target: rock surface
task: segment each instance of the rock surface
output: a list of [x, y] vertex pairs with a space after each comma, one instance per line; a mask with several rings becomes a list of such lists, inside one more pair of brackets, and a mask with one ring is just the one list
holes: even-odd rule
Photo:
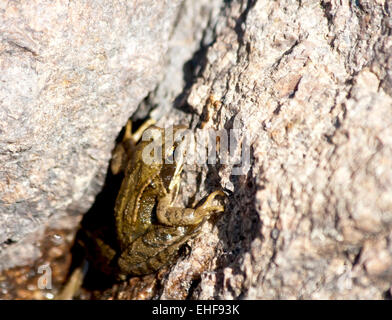
[[[239, 133], [239, 142], [250, 147], [250, 169], [242, 175], [234, 175], [233, 164], [189, 167], [184, 174], [180, 201], [187, 204], [195, 202], [220, 185], [231, 192], [224, 215], [203, 226], [203, 236], [190, 242], [191, 252], [181, 258], [161, 281], [159, 298], [238, 299], [373, 299], [392, 298], [392, 71], [391, 3], [387, 1], [244, 1], [186, 1], [182, 2], [168, 46], [164, 76], [139, 109], [137, 116], [142, 118], [150, 108], [160, 106], [152, 112], [163, 124], [180, 123], [189, 124], [191, 128], [236, 129]], [[116, 133], [133, 109], [126, 113], [111, 115], [122, 119], [116, 124], [106, 124], [105, 157], [99, 151], [103, 174]], [[84, 190], [90, 185], [99, 186], [94, 174], [89, 175], [82, 161], [73, 168], [71, 181], [85, 181]], [[17, 177], [14, 170], [10, 186], [27, 187], [34, 183], [33, 175]], [[68, 193], [68, 199], [79, 211], [90, 202]], [[49, 189], [50, 195], [66, 199], [66, 190], [76, 190], [73, 184], [71, 189]], [[87, 151], [62, 149], [57, 155], [70, 153], [80, 157], [87, 157]], [[39, 160], [25, 160], [30, 167], [35, 164], [43, 173], [45, 168]], [[220, 102], [210, 111], [207, 102], [210, 96]], [[75, 137], [70, 147], [82, 144], [80, 137]], [[86, 132], [88, 139], [98, 139], [96, 135]], [[103, 94], [95, 92], [91, 95], [99, 100]], [[49, 96], [48, 103], [54, 104], [56, 96]], [[14, 160], [5, 163], [16, 167], [18, 162]], [[116, 297], [131, 297], [126, 294], [116, 293]], [[45, 212], [45, 207], [37, 207], [37, 212]], [[17, 154], [30, 152], [27, 147]], [[69, 120], [68, 126], [73, 127], [75, 122]], [[80, 81], [74, 90], [81, 90]], [[67, 111], [73, 109], [64, 102]], [[24, 95], [14, 93], [20, 100]], [[240, 148], [234, 155], [241, 156]]]
[[93, 1], [82, 2], [56, 1], [3, 2], [0, 6], [0, 133], [0, 160], [2, 165], [0, 173], [0, 270], [31, 261], [40, 255], [38, 247], [34, 242], [39, 239], [44, 227], [60, 224], [64, 227], [75, 228], [82, 214], [91, 206], [97, 193], [102, 187], [111, 153], [117, 135], [140, 102], [156, 84], [162, 74], [163, 63], [173, 25], [181, 1], [117, 1], [114, 5], [110, 0], [98, 4]]
[[234, 193], [229, 198], [227, 212], [214, 227], [206, 226], [208, 236], [193, 241], [191, 255], [177, 263], [165, 281], [161, 298], [234, 299], [379, 299], [391, 297], [392, 279], [392, 102], [391, 61], [392, 37], [391, 3], [387, 1], [370, 2], [308, 1], [260, 1], [232, 1], [224, 5], [210, 28], [214, 32], [203, 56], [195, 56], [193, 64], [198, 65], [194, 80], [185, 94], [188, 107], [203, 117], [206, 113], [206, 101], [210, 95], [221, 102], [220, 106], [203, 125], [207, 128], [222, 129], [238, 128], [251, 147], [251, 169], [244, 176], [233, 175], [233, 166], [205, 167], [203, 172], [207, 178], [200, 188], [202, 194], [216, 181]]

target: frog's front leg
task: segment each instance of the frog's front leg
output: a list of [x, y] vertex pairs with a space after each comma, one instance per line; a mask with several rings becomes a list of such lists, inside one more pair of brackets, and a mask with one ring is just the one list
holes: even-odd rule
[[209, 195], [204, 203], [199, 207], [195, 209], [189, 208], [171, 207], [171, 202], [172, 200], [169, 194], [159, 200], [157, 207], [157, 218], [160, 223], [169, 226], [183, 226], [196, 225], [202, 222], [203, 218], [210, 215], [213, 212], [224, 212], [224, 207], [220, 205], [213, 205], [212, 203], [216, 196], [225, 196], [225, 194], [220, 190], [214, 192]]
[[115, 175], [125, 170], [130, 158], [131, 158], [135, 149], [137, 143], [141, 138], [144, 131], [154, 124], [155, 124], [155, 120], [151, 119], [147, 119], [133, 134], [132, 131], [132, 124], [131, 120], [128, 120], [125, 129], [124, 135], [122, 141], [116, 147], [113, 153], [111, 164], [111, 172]]

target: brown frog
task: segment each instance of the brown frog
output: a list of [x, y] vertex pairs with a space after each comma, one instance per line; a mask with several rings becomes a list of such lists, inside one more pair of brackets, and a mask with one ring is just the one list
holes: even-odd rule
[[[179, 190], [185, 150], [184, 141], [175, 143], [171, 146], [166, 146], [164, 142], [160, 145], [163, 155], [158, 161], [146, 162], [144, 150], [152, 141], [139, 141], [144, 131], [149, 127], [161, 136], [160, 141], [167, 141], [164, 137], [165, 130], [152, 126], [153, 120], [145, 123], [132, 135], [131, 130], [131, 122], [127, 123], [123, 141], [116, 147], [111, 164], [111, 169], [114, 174], [124, 171], [124, 177], [116, 201], [114, 212], [115, 218], [116, 244], [104, 237], [105, 227], [94, 231], [82, 230], [81, 235], [78, 241], [85, 249], [90, 261], [94, 267], [107, 274], [115, 277], [119, 280], [123, 280], [130, 276], [139, 276], [153, 273], [161, 268], [174, 262], [180, 247], [187, 241], [198, 234], [203, 223], [213, 212], [224, 212], [224, 206], [213, 204], [215, 197], [225, 195], [219, 190], [211, 193], [201, 206], [194, 208], [183, 208], [173, 206]], [[82, 267], [78, 267], [72, 274], [64, 287], [55, 299], [71, 299], [80, 288], [83, 277]], [[179, 151], [178, 161], [168, 161], [167, 155]], [[173, 135], [186, 128], [177, 126], [173, 130]]]
[[[128, 122], [122, 143], [116, 148], [111, 166], [113, 173], [124, 172], [124, 177], [115, 205], [115, 218], [117, 238], [120, 251], [116, 259], [117, 277], [123, 279], [130, 275], [143, 275], [153, 273], [162, 267], [171, 263], [182, 245], [191, 238], [197, 235], [203, 222], [214, 212], [224, 212], [224, 206], [212, 204], [216, 196], [224, 196], [223, 192], [219, 190], [210, 194], [201, 206], [194, 208], [184, 208], [172, 206], [178, 194], [183, 165], [184, 155], [180, 154], [177, 161], [169, 161], [166, 155], [176, 151], [185, 152], [184, 144], [180, 149], [181, 142], [175, 142], [171, 148], [162, 143], [163, 157], [148, 164], [143, 157], [143, 151], [152, 141], [141, 141], [137, 144], [144, 130], [149, 127], [161, 136], [161, 141], [167, 141], [164, 137], [165, 130], [157, 127], [151, 127], [151, 121], [147, 121], [136, 133], [131, 134], [131, 122]], [[176, 126], [173, 130], [173, 135], [181, 131], [185, 127]], [[113, 256], [113, 252], [109, 252], [109, 256]]]
[[[151, 120], [144, 123], [133, 135], [131, 131], [131, 122], [127, 123], [123, 141], [116, 147], [111, 164], [111, 169], [114, 174], [124, 171], [124, 177], [116, 201], [114, 210], [116, 235], [116, 243], [109, 241], [103, 236], [102, 227], [97, 231], [82, 230], [82, 237], [78, 240], [86, 250], [91, 264], [96, 268], [109, 275], [114, 276], [119, 280], [123, 280], [132, 275], [137, 276], [150, 274], [175, 261], [179, 248], [191, 238], [198, 234], [203, 223], [213, 212], [218, 213], [224, 211], [224, 206], [212, 204], [217, 196], [224, 196], [223, 192], [219, 190], [210, 194], [201, 206], [194, 208], [184, 208], [172, 206], [178, 194], [183, 165], [185, 148], [183, 144], [175, 142], [171, 148], [162, 143], [161, 148], [163, 156], [159, 161], [146, 162], [143, 153], [151, 141], [139, 141], [144, 131], [148, 128], [161, 135], [160, 141], [166, 141], [164, 135], [166, 130], [153, 126]], [[71, 299], [80, 288], [83, 276], [80, 266], [72, 274], [62, 291], [57, 295], [56, 299]], [[180, 151], [179, 159], [170, 163], [165, 155]], [[185, 128], [176, 125], [173, 130], [173, 136]]]

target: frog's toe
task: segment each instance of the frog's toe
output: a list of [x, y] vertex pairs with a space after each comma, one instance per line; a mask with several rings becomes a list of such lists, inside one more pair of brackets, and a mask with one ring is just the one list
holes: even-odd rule
[[111, 170], [111, 172], [115, 175], [116, 175], [122, 171], [124, 169], [126, 160], [126, 154], [124, 148], [122, 144], [118, 144], [120, 145], [117, 145], [113, 153], [113, 155], [110, 166]]
[[219, 190], [215, 191], [208, 196], [206, 200], [201, 207], [205, 209], [210, 208], [208, 207], [213, 207], [212, 202], [213, 204], [213, 202], [217, 196], [221, 196], [225, 197], [225, 195], [223, 191], [222, 190]]
[[217, 190], [209, 195], [204, 203], [198, 208], [196, 210], [203, 213], [204, 216], [208, 215], [212, 212], [216, 212], [219, 213], [224, 211], [224, 206], [220, 205], [214, 205], [213, 202], [217, 196], [225, 196], [224, 192], [221, 190]]

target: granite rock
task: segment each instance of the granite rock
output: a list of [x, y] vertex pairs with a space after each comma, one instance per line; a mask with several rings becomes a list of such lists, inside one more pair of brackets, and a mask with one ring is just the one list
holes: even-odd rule
[[40, 254], [34, 242], [39, 239], [43, 229], [60, 223], [71, 229], [75, 228], [81, 216], [91, 205], [102, 186], [117, 135], [139, 104], [155, 86], [161, 76], [169, 39], [181, 1], [105, 1], [97, 3], [93, 1], [75, 2], [38, 0], [23, 2], [3, 2], [0, 6], [0, 150], [0, 269], [29, 262]]
[[[214, 189], [224, 188], [228, 194], [225, 213], [203, 225], [202, 236], [189, 242], [190, 250], [160, 280], [159, 291], [154, 298], [240, 299], [375, 299], [390, 298], [392, 294], [392, 114], [391, 50], [392, 40], [391, 5], [389, 1], [269, 1], [265, 0], [197, 1], [185, 0], [179, 7], [162, 67], [164, 71], [157, 86], [142, 86], [146, 90], [132, 101], [140, 100], [149, 91], [148, 98], [141, 103], [135, 116], [142, 119], [150, 109], [160, 125], [179, 123], [186, 124], [196, 133], [200, 128], [216, 130], [236, 130], [239, 146], [249, 147], [249, 167], [240, 175], [233, 163], [190, 165], [185, 168], [178, 202], [192, 206]], [[31, 191], [31, 200], [5, 206], [11, 215], [17, 204], [27, 212], [53, 212], [54, 207], [34, 201], [43, 191], [53, 203], [61, 196], [80, 212], [93, 201], [94, 193], [80, 190], [99, 190], [102, 181], [96, 177], [104, 174], [115, 136], [130, 114], [137, 109], [121, 106], [127, 110], [118, 121], [119, 111], [112, 115], [111, 122], [98, 125], [106, 133], [105, 137], [86, 131], [85, 139], [106, 139], [104, 155], [88, 151], [92, 143], [85, 145], [84, 150], [71, 148], [82, 145], [81, 134], [56, 154], [61, 158], [70, 154], [76, 157], [88, 157], [101, 164], [102, 169], [93, 174], [86, 162], [78, 161], [60, 185], [54, 184], [47, 190], [43, 188], [36, 194]], [[36, 185], [32, 168], [24, 177], [16, 169], [8, 171], [16, 187], [7, 193], [10, 199]], [[24, 162], [9, 160], [4, 163], [20, 170], [36, 166], [40, 173], [56, 167], [60, 158], [51, 163], [29, 158]], [[23, 148], [0, 155], [13, 159], [38, 149], [37, 145], [28, 144]], [[33, 58], [43, 45], [31, 46], [26, 38], [16, 47]], [[55, 94], [45, 96], [49, 106], [65, 95], [55, 90]], [[35, 116], [26, 118], [19, 135], [28, 135], [29, 121]], [[98, 90], [87, 97], [101, 101], [105, 95]], [[233, 150], [233, 158], [239, 159], [246, 147]], [[52, 109], [50, 116], [62, 119], [61, 109]], [[126, 100], [121, 90], [114, 92], [113, 99]], [[129, 81], [129, 90], [138, 90], [139, 81]], [[50, 126], [50, 139], [55, 139], [58, 127]], [[75, 124], [70, 120], [66, 127], [62, 121], [62, 130], [71, 130]], [[76, 93], [84, 87], [78, 82], [70, 91]], [[26, 89], [14, 96], [23, 101]], [[64, 104], [70, 112], [76, 112], [69, 102]], [[103, 115], [103, 110], [96, 108], [93, 114]], [[131, 297], [117, 291], [116, 297]], [[74, 113], [89, 119], [86, 112]], [[16, 90], [21, 81], [16, 81], [12, 87]], [[217, 101], [212, 110], [208, 101]], [[163, 45], [161, 39], [155, 39], [157, 45]], [[108, 31], [107, 42], [114, 34]], [[66, 180], [71, 187], [63, 189]], [[144, 36], [152, 37], [150, 29]], [[59, 79], [48, 74], [47, 79]], [[15, 228], [14, 237], [20, 237]]]
[[[188, 195], [198, 192], [204, 195], [218, 184], [231, 191], [225, 213], [216, 224], [206, 225], [204, 235], [193, 242], [191, 254], [177, 263], [165, 280], [160, 298], [233, 299], [380, 299], [391, 297], [392, 279], [392, 124], [391, 67], [392, 27], [390, 15], [391, 3], [387, 1], [320, 1], [258, 1], [227, 1], [208, 28], [212, 34], [203, 55], [193, 56], [194, 78], [183, 93], [186, 107], [199, 116], [188, 117], [175, 115], [165, 120], [177, 122], [187, 118], [192, 128], [229, 129], [238, 129], [240, 141], [250, 147], [250, 169], [242, 175], [233, 175], [233, 165], [207, 165], [199, 169], [203, 176], [198, 191], [194, 186], [197, 181], [196, 176], [188, 173], [185, 191]], [[210, 95], [219, 101], [219, 107], [206, 117]]]

